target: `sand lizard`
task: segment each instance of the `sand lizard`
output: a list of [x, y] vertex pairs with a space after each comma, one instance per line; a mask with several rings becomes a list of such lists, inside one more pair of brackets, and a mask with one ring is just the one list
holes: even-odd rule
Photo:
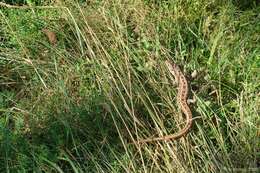
[[176, 64], [169, 61], [167, 61], [165, 62], [171, 74], [175, 77], [175, 81], [177, 82], [178, 86], [177, 103], [180, 108], [186, 117], [186, 123], [185, 127], [181, 129], [178, 133], [167, 135], [165, 136], [152, 138], [144, 139], [138, 141], [136, 142], [143, 143], [157, 141], [161, 141], [172, 140], [180, 138], [187, 134], [192, 125], [192, 113], [187, 103], [188, 91], [188, 83], [184, 75], [180, 69]]

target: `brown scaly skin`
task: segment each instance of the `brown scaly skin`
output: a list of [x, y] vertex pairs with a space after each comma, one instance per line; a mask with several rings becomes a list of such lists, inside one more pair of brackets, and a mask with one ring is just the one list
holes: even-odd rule
[[188, 91], [188, 85], [187, 81], [185, 77], [178, 66], [175, 64], [169, 61], [167, 61], [165, 62], [170, 72], [175, 78], [176, 82], [178, 83], [178, 87], [177, 102], [180, 108], [186, 117], [187, 120], [186, 123], [185, 127], [177, 133], [176, 134], [172, 134], [160, 137], [150, 138], [137, 141], [139, 143], [145, 143], [149, 142], [160, 141], [175, 140], [180, 138], [187, 134], [192, 125], [192, 113], [187, 103]]

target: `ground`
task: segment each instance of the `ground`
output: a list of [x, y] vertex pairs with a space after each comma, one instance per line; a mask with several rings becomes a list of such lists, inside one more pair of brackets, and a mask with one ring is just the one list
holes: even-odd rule
[[[259, 114], [260, 100], [260, 14], [260, 7], [258, 1], [248, 1], [230, 0], [225, 2], [208, 0], [202, 1], [195, 0], [153, 1], [146, 0], [126, 1], [111, 0], [97, 1], [51, 1], [29, 0], [27, 1], [5, 1], [0, 4], [0, 166], [0, 172], [238, 172], [257, 172], [260, 168]], [[186, 136], [178, 140], [157, 142], [146, 144], [136, 144], [135, 140], [175, 133], [184, 125], [185, 120], [176, 103], [177, 86], [173, 84], [173, 79], [164, 63], [166, 59], [179, 64], [189, 82], [190, 90], [190, 97], [197, 101], [191, 105], [194, 119], [192, 128]]]

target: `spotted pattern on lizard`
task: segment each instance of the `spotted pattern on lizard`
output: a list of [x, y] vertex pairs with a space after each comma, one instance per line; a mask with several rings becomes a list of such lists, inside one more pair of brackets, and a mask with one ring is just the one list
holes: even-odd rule
[[143, 143], [158, 141], [162, 141], [175, 140], [180, 138], [186, 135], [191, 127], [192, 125], [192, 113], [187, 103], [188, 91], [188, 84], [187, 80], [184, 75], [180, 69], [176, 64], [169, 61], [165, 61], [166, 65], [171, 74], [174, 76], [175, 80], [178, 85], [177, 102], [178, 106], [179, 106], [183, 113], [186, 117], [186, 123], [184, 127], [177, 133], [172, 134], [160, 137], [151, 138], [143, 139], [136, 142]]

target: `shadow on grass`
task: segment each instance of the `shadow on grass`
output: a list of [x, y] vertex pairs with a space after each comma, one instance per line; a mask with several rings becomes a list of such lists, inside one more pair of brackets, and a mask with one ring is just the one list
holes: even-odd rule
[[8, 115], [10, 120], [6, 122], [2, 119], [0, 131], [0, 156], [0, 170], [5, 172], [8, 171], [15, 172], [19, 170], [32, 171], [38, 171], [43, 169], [48, 170], [52, 170], [55, 165], [63, 170], [70, 170], [71, 166], [70, 163], [60, 158], [67, 158], [77, 165], [81, 165], [79, 169], [92, 170], [97, 162], [101, 167], [108, 160], [115, 159], [115, 158], [111, 151], [115, 152], [121, 150], [120, 142], [111, 117], [106, 111], [100, 103], [103, 98], [98, 96], [98, 97], [85, 102], [85, 104], [78, 105], [76, 104], [71, 104], [64, 108], [55, 108], [57, 109], [64, 110], [58, 113], [49, 114], [44, 126], [43, 128], [36, 125], [31, 126], [31, 131], [23, 134], [15, 131], [10, 125], [12, 115]]

